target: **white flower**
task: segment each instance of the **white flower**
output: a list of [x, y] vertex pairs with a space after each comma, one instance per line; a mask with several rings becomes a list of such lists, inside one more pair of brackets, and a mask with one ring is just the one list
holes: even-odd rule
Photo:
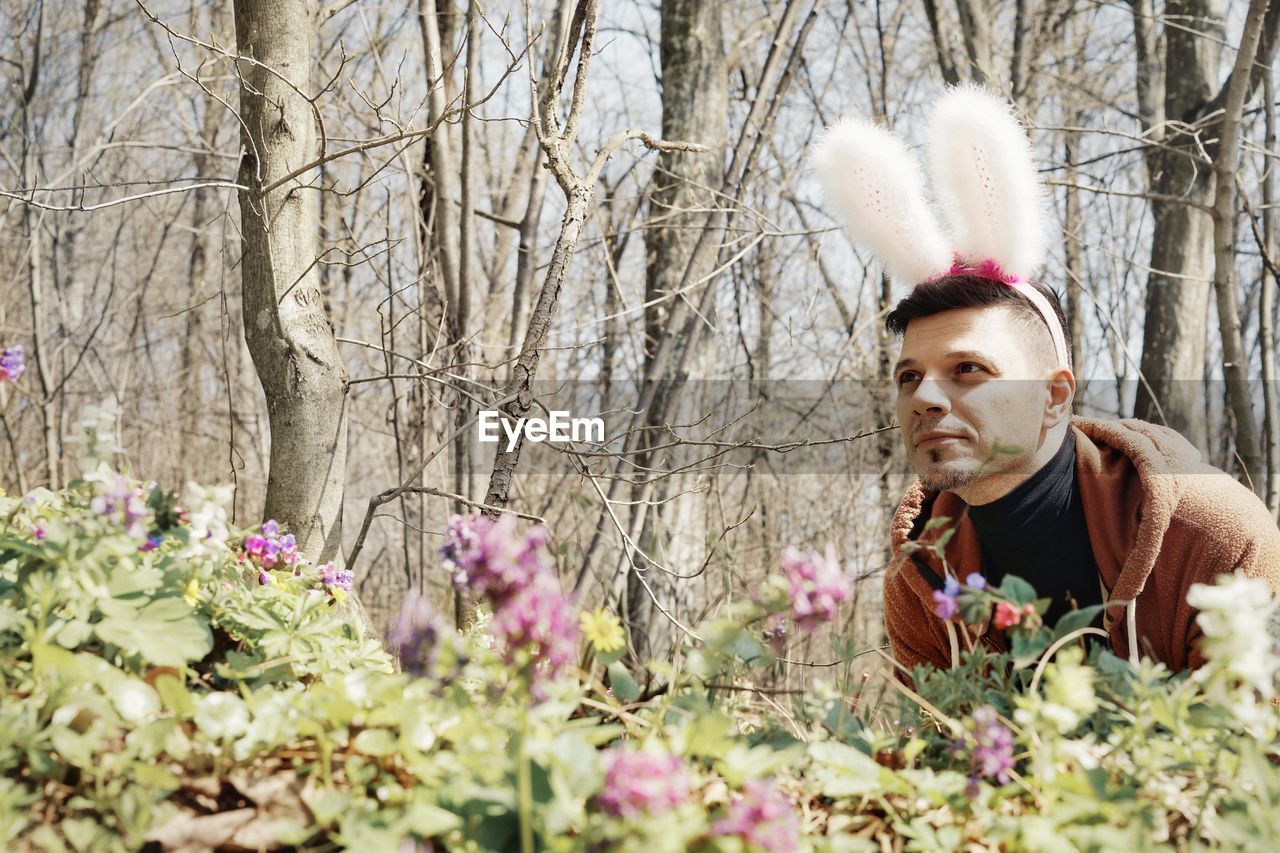
[[183, 501], [188, 513], [189, 544], [180, 555], [187, 558], [218, 557], [225, 553], [227, 539], [229, 535], [227, 508], [233, 497], [232, 486], [222, 485], [207, 488], [190, 481], [185, 488]]
[[1098, 706], [1093, 684], [1093, 669], [1080, 664], [1084, 653], [1077, 646], [1063, 650], [1045, 671], [1045, 695], [1043, 701], [1036, 695], [1018, 697], [1015, 719], [1024, 724], [1032, 724], [1037, 717], [1048, 722], [1062, 735], [1074, 730], [1083, 718], [1094, 713]]
[[123, 453], [123, 449], [117, 442], [116, 425], [119, 414], [119, 407], [115, 399], [109, 398], [97, 406], [91, 405], [85, 407], [81, 416], [74, 425], [70, 442], [77, 446], [77, 462], [82, 473], [87, 475], [94, 474], [102, 463], [110, 464], [114, 455]]
[[1204, 635], [1200, 646], [1209, 662], [1198, 677], [1205, 681], [1216, 671], [1230, 673], [1269, 699], [1275, 693], [1275, 679], [1280, 662], [1273, 650], [1273, 642], [1268, 629], [1270, 620], [1280, 601], [1274, 598], [1266, 581], [1237, 574], [1220, 575], [1215, 585], [1193, 584], [1187, 595], [1188, 603], [1199, 610], [1197, 621]]
[[238, 737], [248, 732], [250, 725], [250, 717], [248, 709], [243, 700], [233, 694], [222, 692], [206, 694], [199, 702], [194, 715], [194, 720], [199, 729], [211, 739], [218, 740]]
[[161, 705], [157, 692], [147, 683], [134, 679], [127, 679], [118, 684], [111, 692], [111, 697], [118, 713], [125, 721], [136, 724], [147, 722], [159, 713]]
[[412, 725], [409, 735], [409, 739], [413, 747], [423, 752], [429, 751], [436, 741], [436, 736], [433, 726], [427, 717], [419, 716]]

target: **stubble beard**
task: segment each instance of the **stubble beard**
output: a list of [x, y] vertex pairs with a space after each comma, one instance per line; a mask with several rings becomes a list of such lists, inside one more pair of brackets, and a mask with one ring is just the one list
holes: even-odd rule
[[979, 472], [970, 468], [950, 465], [942, 461], [942, 451], [930, 450], [927, 453], [929, 465], [917, 473], [925, 488], [932, 491], [952, 491], [972, 484], [979, 476]]

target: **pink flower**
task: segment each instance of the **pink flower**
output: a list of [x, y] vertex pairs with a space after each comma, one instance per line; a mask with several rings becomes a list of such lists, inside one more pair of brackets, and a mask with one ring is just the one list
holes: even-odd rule
[[349, 569], [337, 569], [331, 561], [319, 567], [322, 584], [339, 588], [347, 592], [351, 590], [355, 574]]
[[680, 757], [673, 755], [656, 755], [619, 749], [611, 749], [603, 754], [606, 767], [604, 789], [597, 799], [603, 811], [616, 817], [633, 818], [643, 815], [654, 817], [680, 806], [689, 799], [690, 783], [686, 769]]
[[1017, 608], [1006, 601], [1001, 601], [996, 606], [993, 622], [997, 629], [1004, 630], [1021, 622], [1022, 615]]
[[494, 522], [478, 513], [467, 517], [455, 516], [448, 522], [442, 551], [445, 567], [451, 572], [455, 587], [474, 596], [486, 597], [495, 602], [507, 598], [529, 583], [534, 576], [552, 568], [545, 546], [547, 541], [545, 530], [539, 526], [532, 527], [522, 538], [517, 534], [515, 517], [507, 513]]
[[530, 674], [531, 686], [536, 697], [541, 698], [541, 683], [544, 678], [554, 678], [575, 660], [580, 631], [577, 616], [553, 575], [548, 573], [540, 575], [508, 599], [495, 605], [494, 614], [489, 624], [491, 632], [504, 649], [504, 657], [509, 664], [516, 663], [518, 652], [525, 651], [534, 665]]
[[823, 556], [814, 551], [802, 552], [789, 545], [782, 554], [781, 567], [788, 582], [792, 603], [792, 614], [797, 624], [802, 630], [811, 631], [835, 618], [838, 605], [848, 597], [850, 577], [841, 568], [833, 546], [828, 545]]
[[785, 853], [799, 849], [799, 822], [792, 804], [779, 790], [773, 782], [766, 780], [751, 780], [744, 785], [742, 793], [730, 803], [726, 816], [713, 824], [712, 833], [717, 836], [739, 836], [747, 847], [777, 853]]
[[245, 554], [254, 559], [264, 568], [270, 569], [278, 567], [294, 567], [301, 557], [293, 534], [280, 535], [280, 526], [276, 520], [270, 519], [262, 524], [260, 533], [249, 534], [245, 539], [243, 545]]
[[575, 660], [579, 635], [578, 619], [570, 599], [563, 594], [548, 550], [545, 528], [534, 526], [522, 536], [517, 534], [515, 516], [505, 515], [495, 522], [477, 514], [466, 517], [456, 516], [449, 520], [442, 549], [445, 567], [451, 572], [455, 587], [471, 595], [486, 598], [494, 609], [489, 628], [502, 647], [508, 665], [530, 661], [529, 686], [535, 699], [544, 698], [543, 679], [553, 678]]
[[244, 541], [244, 548], [245, 552], [254, 557], [260, 557], [265, 552], [267, 545], [267, 541], [265, 537], [257, 534], [249, 534]]

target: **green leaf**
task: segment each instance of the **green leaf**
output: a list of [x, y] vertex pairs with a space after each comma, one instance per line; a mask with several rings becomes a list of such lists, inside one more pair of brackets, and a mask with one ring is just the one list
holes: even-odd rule
[[75, 850], [86, 850], [93, 849], [95, 841], [105, 840], [107, 834], [105, 829], [95, 821], [81, 818], [66, 819], [60, 822], [59, 828]]
[[117, 599], [142, 593], [152, 593], [160, 587], [164, 580], [164, 573], [153, 566], [141, 565], [118, 564], [108, 577], [107, 588], [110, 595]]
[[367, 755], [378, 757], [389, 755], [397, 750], [397, 739], [390, 730], [383, 728], [371, 728], [360, 732], [354, 739], [353, 744], [355, 749]]
[[23, 619], [19, 611], [4, 604], [0, 604], [0, 633], [11, 631], [18, 633], [22, 627]]
[[195, 713], [195, 704], [192, 696], [181, 679], [167, 673], [158, 676], [155, 680], [155, 688], [158, 693], [165, 708], [181, 720], [189, 718]]
[[314, 817], [316, 824], [320, 826], [328, 826], [334, 823], [338, 817], [350, 808], [353, 796], [347, 792], [328, 789], [319, 789], [307, 787], [302, 793], [302, 798]]
[[630, 674], [625, 666], [620, 662], [614, 662], [607, 667], [610, 684], [617, 699], [624, 704], [636, 701], [640, 694], [640, 688]]
[[205, 619], [180, 597], [168, 597], [154, 600], [138, 610], [133, 618], [108, 617], [95, 626], [96, 633], [102, 641], [115, 645], [129, 653], [138, 655], [153, 665], [177, 667], [202, 658], [212, 649], [213, 641], [212, 634]]
[[1014, 662], [1015, 667], [1020, 668], [1027, 667], [1037, 662], [1040, 657], [1048, 647], [1050, 643], [1049, 633], [1044, 630], [1039, 630], [1028, 636], [1027, 632], [1018, 631], [1013, 633], [1010, 649]]
[[1036, 600], [1036, 594], [1034, 588], [1026, 581], [1016, 576], [1009, 575], [1004, 578], [999, 588], [999, 592], [1013, 603], [1021, 607]]
[[21, 540], [9, 537], [0, 537], [0, 561], [6, 561], [17, 555], [24, 556], [39, 562], [44, 562], [46, 557], [40, 546]]
[[137, 761], [131, 768], [131, 773], [134, 781], [146, 786], [159, 789], [167, 793], [177, 790], [182, 787], [182, 781], [175, 775], [159, 767]]
[[836, 798], [845, 797], [856, 797], [877, 793], [881, 790], [881, 768], [873, 759], [854, 747], [831, 741], [810, 744], [809, 753], [814, 763], [813, 777], [823, 795]]
[[458, 815], [437, 806], [421, 803], [414, 803], [406, 811], [406, 822], [409, 829], [424, 839], [438, 836], [451, 831], [461, 826], [462, 820]]
[[1058, 639], [1077, 630], [1090, 626], [1096, 617], [1102, 610], [1105, 605], [1099, 604], [1067, 612], [1059, 619], [1054, 628], [1054, 640]]
[[55, 641], [65, 649], [75, 649], [85, 644], [93, 635], [93, 626], [89, 622], [79, 619], [74, 619], [63, 624], [54, 637]]

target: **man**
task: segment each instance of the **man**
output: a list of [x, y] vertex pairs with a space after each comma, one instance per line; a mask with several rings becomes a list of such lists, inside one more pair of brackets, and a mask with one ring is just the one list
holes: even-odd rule
[[[1173, 430], [1136, 420], [1104, 421], [1071, 417], [1076, 378], [1055, 352], [1050, 321], [1068, 329], [1055, 295], [1040, 283], [1016, 287], [964, 270], [920, 284], [887, 317], [887, 327], [903, 339], [893, 376], [904, 445], [919, 479], [903, 498], [891, 525], [892, 558], [883, 587], [885, 623], [894, 658], [908, 670], [920, 664], [952, 666], [952, 641], [932, 599], [948, 574], [962, 580], [975, 571], [996, 582], [1006, 574], [1018, 574], [1051, 599], [1050, 624], [1070, 608], [1106, 603], [1104, 626], [1115, 654], [1129, 656], [1132, 646], [1178, 671], [1201, 665], [1195, 613], [1185, 599], [1191, 583], [1212, 583], [1218, 574], [1233, 571], [1264, 578], [1280, 592], [1280, 532], [1260, 499], [1228, 475], [1201, 462], [1197, 451]], [[1008, 648], [1005, 635], [988, 623], [965, 627], [957, 618], [954, 628], [999, 651]], [[1022, 293], [1032, 286], [1053, 308], [1051, 319]]]
[[1228, 475], [1201, 463], [1195, 448], [1170, 429], [1134, 420], [1106, 422], [1071, 417], [1075, 386], [1065, 319], [1055, 296], [1035, 279], [1051, 238], [1044, 193], [1025, 132], [1005, 99], [979, 86], [948, 89], [931, 110], [927, 144], [933, 189], [947, 226], [934, 213], [915, 154], [886, 127], [851, 117], [833, 124], [815, 150], [814, 168], [855, 243], [870, 252], [887, 274], [913, 289], [887, 318], [888, 328], [903, 338], [894, 376], [903, 440], [919, 479], [903, 499], [891, 526], [893, 557], [884, 581], [885, 622], [894, 657], [907, 669], [926, 662], [946, 668], [967, 644], [952, 632], [967, 632], [971, 641], [1004, 650], [1008, 639], [990, 624], [948, 626], [935, 611], [934, 591], [978, 572], [993, 582], [1016, 573], [1052, 599], [1051, 622], [1071, 608], [1105, 603], [1103, 624], [1117, 655], [1149, 654], [1176, 671], [1201, 664], [1194, 610], [1186, 603], [1187, 588], [1232, 570], [1263, 578], [1280, 590], [1280, 532], [1260, 500]]

